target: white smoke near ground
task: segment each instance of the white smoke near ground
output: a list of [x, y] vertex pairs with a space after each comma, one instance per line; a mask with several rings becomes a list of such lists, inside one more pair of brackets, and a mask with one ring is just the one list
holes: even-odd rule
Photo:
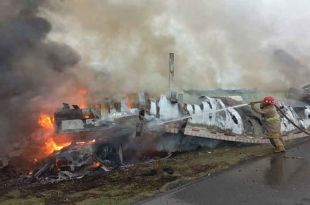
[[41, 10], [41, 14], [51, 21], [53, 29], [49, 36], [53, 40], [66, 42], [82, 55], [81, 67], [95, 72], [95, 79], [91, 78], [90, 87], [95, 91], [108, 94], [140, 91], [147, 90], [152, 93], [164, 93], [167, 89], [168, 53], [173, 51], [176, 55], [176, 84], [179, 89], [203, 89], [219, 87], [228, 88], [255, 88], [268, 91], [281, 90], [306, 83], [309, 78], [309, 70], [308, 66], [310, 45], [307, 35], [310, 23], [308, 11], [310, 7], [310, 2], [306, 0], [294, 1], [264, 0], [252, 1], [238, 0], [232, 1], [228, 0], [212, 1], [202, 0], [192, 1], [188, 0], [150, 1], [88, 0], [90, 1], [77, 0], [73, 1], [54, 1]]

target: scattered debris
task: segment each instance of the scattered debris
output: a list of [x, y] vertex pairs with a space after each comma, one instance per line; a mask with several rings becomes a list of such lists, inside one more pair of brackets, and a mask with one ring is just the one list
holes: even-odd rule
[[163, 171], [166, 173], [170, 175], [174, 174], [174, 169], [171, 167], [163, 167]]
[[110, 171], [117, 167], [121, 166], [122, 162], [122, 151], [119, 151], [120, 147], [116, 148], [113, 144], [105, 143], [96, 144], [88, 143], [83, 144], [79, 143], [65, 148], [61, 150], [57, 153], [52, 155], [46, 159], [40, 162], [36, 168], [31, 172], [29, 177], [32, 177], [44, 184], [49, 183], [53, 183], [62, 181], [66, 180], [77, 179], [81, 178], [87, 175], [96, 174]]

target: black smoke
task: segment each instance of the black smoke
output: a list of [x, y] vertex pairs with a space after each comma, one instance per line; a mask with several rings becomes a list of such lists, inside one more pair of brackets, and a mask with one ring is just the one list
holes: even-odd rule
[[44, 4], [45, 0], [1, 0], [0, 5], [0, 110], [0, 154], [9, 151], [14, 143], [22, 141], [30, 136], [36, 126], [36, 119], [39, 112], [42, 100], [53, 93], [55, 85], [61, 86], [69, 81], [74, 81], [74, 77], [69, 77], [68, 73], [79, 60], [79, 56], [67, 45], [52, 42], [46, 38], [51, 28], [51, 24], [45, 19], [38, 16], [39, 7]]

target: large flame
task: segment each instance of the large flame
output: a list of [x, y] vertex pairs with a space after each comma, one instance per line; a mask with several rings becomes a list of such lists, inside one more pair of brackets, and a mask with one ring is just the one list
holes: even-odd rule
[[[72, 136], [68, 134], [57, 134], [55, 127], [55, 120], [52, 114], [54, 110], [48, 106], [43, 106], [44, 110], [38, 114], [37, 119], [37, 129], [33, 131], [33, 132], [30, 138], [27, 142], [27, 146], [24, 147], [24, 155], [35, 163], [36, 162], [50, 155], [55, 152], [59, 151], [68, 146], [71, 145], [72, 140]], [[87, 89], [83, 87], [79, 87], [73, 92], [74, 96], [69, 96], [69, 101], [75, 102], [82, 109], [88, 107], [88, 99], [89, 95]], [[91, 116], [84, 115], [85, 119], [91, 118]]]
[[[50, 154], [56, 151], [59, 151], [65, 147], [69, 146], [70, 144], [71, 146], [71, 138], [67, 139], [64, 139], [66, 138], [64, 135], [64, 138], [61, 142], [57, 141], [52, 137], [47, 138], [45, 142], [44, 152], [49, 155]], [[62, 135], [61, 137], [63, 137]]]
[[72, 140], [70, 136], [66, 135], [59, 135], [55, 134], [54, 127], [54, 121], [53, 117], [47, 114], [45, 114], [41, 113], [38, 118], [38, 123], [42, 130], [44, 131], [42, 132], [43, 136], [42, 137], [44, 141], [44, 144], [41, 150], [43, 154], [47, 155], [51, 154], [56, 151], [58, 151], [70, 145]]
[[54, 129], [54, 121], [53, 117], [50, 116], [46, 114], [43, 114], [41, 113], [38, 120], [38, 124], [43, 128], [51, 130]]

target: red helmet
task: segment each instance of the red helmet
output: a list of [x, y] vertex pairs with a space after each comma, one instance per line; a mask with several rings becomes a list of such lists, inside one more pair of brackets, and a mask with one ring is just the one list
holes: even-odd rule
[[275, 101], [274, 97], [270, 96], [266, 96], [265, 98], [264, 96], [263, 102], [267, 104], [270, 104], [275, 105]]

